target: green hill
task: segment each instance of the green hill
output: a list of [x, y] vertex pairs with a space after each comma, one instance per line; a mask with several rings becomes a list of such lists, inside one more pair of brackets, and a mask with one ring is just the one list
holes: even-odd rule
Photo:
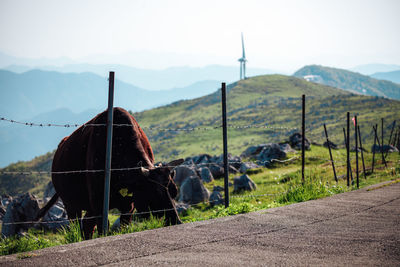
[[[46, 185], [51, 179], [49, 174], [32, 174], [28, 175], [22, 174], [0, 174], [0, 194], [16, 195], [28, 192], [28, 191], [42, 197]], [[50, 152], [44, 155], [39, 156], [30, 161], [21, 161], [10, 165], [5, 168], [0, 169], [0, 171], [13, 172], [36, 171], [41, 171], [45, 172], [51, 170], [51, 165], [54, 152]]]
[[[231, 126], [228, 131], [229, 138], [228, 143], [229, 151], [234, 154], [240, 154], [247, 146], [263, 143], [284, 141], [293, 133], [300, 130], [301, 124], [301, 95], [306, 94], [306, 118], [307, 136], [317, 143], [324, 143], [323, 123], [326, 123], [332, 140], [338, 144], [343, 144], [343, 134], [342, 129], [346, 124], [346, 112], [351, 112], [352, 116], [357, 114], [364, 140], [369, 145], [373, 142], [371, 134], [372, 124], [378, 123], [382, 117], [386, 120], [387, 133], [390, 129], [390, 123], [400, 116], [400, 102], [379, 97], [375, 97], [352, 94], [346, 91], [323, 85], [309, 82], [295, 77], [279, 75], [265, 75], [243, 80], [228, 86], [227, 100], [228, 124]], [[221, 129], [188, 131], [161, 131], [156, 129], [190, 128], [194, 127], [209, 128], [221, 125], [221, 116], [220, 91], [213, 94], [193, 100], [177, 102], [171, 105], [133, 114], [148, 134], [158, 160], [167, 160], [177, 157], [184, 157], [201, 153], [222, 154], [222, 138]], [[246, 129], [235, 129], [234, 126], [251, 126]], [[265, 128], [259, 126], [269, 126]]]
[[293, 76], [301, 78], [305, 77], [313, 80], [319, 83], [350, 91], [350, 92], [374, 96], [382, 96], [394, 99], [400, 99], [400, 85], [389, 81], [375, 79], [358, 73], [345, 70], [315, 65], [310, 65], [302, 68], [293, 74]]
[[[236, 155], [240, 154], [249, 146], [264, 143], [286, 141], [293, 132], [300, 131], [301, 123], [301, 95], [306, 94], [306, 134], [312, 141], [320, 144], [324, 142], [323, 123], [326, 123], [332, 141], [340, 145], [344, 144], [342, 128], [346, 125], [346, 111], [358, 116], [364, 143], [369, 151], [372, 141], [372, 125], [379, 122], [382, 117], [385, 121], [386, 141], [392, 121], [400, 117], [400, 102], [379, 97], [356, 95], [346, 91], [315, 83], [311, 83], [297, 77], [278, 75], [264, 75], [242, 80], [228, 86], [227, 100], [228, 130], [228, 140], [229, 152]], [[148, 136], [154, 151], [157, 161], [167, 161], [179, 158], [206, 153], [219, 156], [222, 152], [222, 143], [220, 90], [212, 94], [192, 100], [179, 101], [169, 105], [133, 114]], [[42, 176], [41, 182], [35, 177], [28, 182], [29, 178], [8, 178], [9, 184], [6, 188], [3, 175], [0, 186], [1, 192], [15, 193], [29, 190], [37, 192], [42, 185], [39, 183], [48, 181], [48, 176]], [[36, 164], [26, 162], [8, 166], [6, 170], [38, 169], [45, 165], [47, 170], [51, 165]], [[39, 164], [49, 159], [44, 156], [36, 159]], [[51, 153], [46, 156], [51, 158]]]

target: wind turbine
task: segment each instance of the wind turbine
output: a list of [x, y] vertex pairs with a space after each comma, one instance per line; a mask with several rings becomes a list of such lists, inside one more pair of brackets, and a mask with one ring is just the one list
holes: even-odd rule
[[238, 60], [240, 63], [240, 80], [242, 79], [246, 79], [246, 64], [247, 60], [245, 56], [245, 51], [244, 44], [243, 33], [241, 33], [242, 47], [242, 57], [239, 59]]

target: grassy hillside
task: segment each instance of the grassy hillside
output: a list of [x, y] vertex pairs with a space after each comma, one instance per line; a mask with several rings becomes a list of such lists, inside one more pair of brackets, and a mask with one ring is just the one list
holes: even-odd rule
[[[292, 133], [301, 129], [301, 95], [306, 93], [306, 119], [307, 137], [318, 143], [324, 143], [323, 124], [326, 122], [331, 141], [341, 144], [344, 142], [342, 129], [346, 124], [345, 118], [348, 111], [353, 115], [358, 115], [358, 120], [361, 128], [363, 140], [369, 150], [372, 141], [372, 124], [379, 123], [381, 118], [385, 119], [385, 126], [386, 136], [389, 136], [390, 125], [395, 119], [400, 117], [400, 102], [378, 97], [365, 96], [352, 94], [346, 91], [323, 85], [308, 82], [302, 79], [280, 75], [266, 75], [240, 81], [228, 87], [227, 101], [228, 123], [231, 126], [228, 131], [228, 139], [229, 153], [240, 154], [248, 146], [262, 143], [286, 141]], [[222, 153], [222, 134], [220, 128], [212, 129], [221, 125], [221, 114], [220, 91], [210, 95], [193, 100], [177, 102], [170, 105], [134, 114], [134, 115], [149, 137], [158, 160], [168, 160], [178, 157], [184, 157], [202, 153], [214, 154], [218, 155]], [[186, 128], [197, 127], [210, 129], [208, 130], [184, 131], [158, 130], [178, 128]], [[252, 128], [236, 129], [232, 126], [249, 126]], [[267, 126], [272, 128], [259, 128], [259, 126]], [[283, 126], [285, 129], [275, 129]]]
[[368, 76], [346, 70], [327, 67], [316, 65], [309, 65], [311, 66], [306, 66], [294, 73], [294, 77], [303, 77], [307, 75], [316, 75], [320, 77], [319, 83], [335, 87], [344, 89], [349, 91], [366, 95], [378, 96], [382, 96], [394, 99], [400, 99], [400, 85], [389, 81], [375, 79]]
[[[4, 174], [0, 174], [0, 194], [16, 195], [28, 192], [28, 191], [41, 197], [43, 194], [46, 184], [51, 180], [50, 175], [46, 174], [36, 174], [26, 175], [20, 174], [16, 175]], [[23, 172], [27, 170], [32, 171], [50, 171], [51, 167], [52, 159], [55, 152], [50, 152], [44, 155], [39, 156], [30, 161], [23, 162], [23, 161], [11, 164], [5, 168], [0, 169], [0, 171], [15, 172]]]
[[[295, 77], [279, 75], [265, 75], [243, 80], [228, 86], [227, 101], [228, 125], [228, 140], [229, 152], [236, 155], [241, 154], [248, 146], [271, 142], [281, 142], [287, 140], [292, 133], [300, 131], [301, 123], [301, 95], [306, 94], [306, 120], [307, 136], [315, 143], [324, 143], [323, 123], [326, 123], [331, 140], [343, 147], [343, 134], [342, 129], [346, 124], [345, 117], [348, 110], [352, 116], [356, 114], [361, 128], [363, 142], [369, 151], [373, 141], [372, 131], [372, 124], [379, 123], [382, 117], [385, 122], [385, 140], [387, 140], [393, 120], [400, 118], [400, 102], [384, 98], [351, 94], [346, 91], [323, 85], [309, 82]], [[133, 114], [143, 128], [151, 142], [157, 161], [167, 161], [179, 158], [206, 153], [219, 156], [222, 152], [222, 140], [220, 90], [212, 94], [192, 100], [181, 101], [165, 106]], [[27, 177], [11, 177], [3, 175], [0, 179], [0, 191], [12, 194], [28, 191], [38, 192], [50, 178], [46, 175]], [[8, 166], [5, 170], [49, 170], [51, 154], [37, 158], [32, 162], [19, 163]], [[183, 131], [176, 128], [183, 129], [197, 128], [193, 131]], [[234, 128], [238, 126], [245, 126], [245, 128]], [[351, 137], [354, 144], [353, 131]]]

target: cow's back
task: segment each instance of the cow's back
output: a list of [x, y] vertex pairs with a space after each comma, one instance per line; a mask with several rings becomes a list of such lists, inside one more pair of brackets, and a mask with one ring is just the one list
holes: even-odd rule
[[[106, 131], [107, 111], [99, 114], [94, 118], [79, 128], [68, 137], [63, 139], [58, 148], [54, 156], [52, 169], [53, 172], [68, 171], [83, 171], [81, 172], [66, 174], [53, 174], [52, 178], [56, 190], [68, 209], [68, 206], [75, 208], [81, 206], [83, 210], [94, 209], [98, 209], [99, 203], [102, 207], [102, 200], [104, 181], [104, 173], [105, 161], [106, 139]], [[112, 169], [128, 168], [139, 166], [153, 166], [154, 156], [148, 140], [146, 136], [134, 118], [126, 111], [120, 108], [114, 108], [114, 124], [118, 124], [113, 127], [112, 162]], [[119, 177], [129, 175], [129, 172], [112, 172], [111, 179], [111, 187], [116, 184]], [[122, 123], [126, 126], [117, 126]], [[94, 170], [100, 172], [90, 172]]]

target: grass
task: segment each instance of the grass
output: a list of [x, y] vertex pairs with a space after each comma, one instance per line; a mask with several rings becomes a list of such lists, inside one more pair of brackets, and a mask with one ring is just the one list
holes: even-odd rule
[[[181, 215], [181, 219], [185, 223], [211, 219], [256, 211], [325, 197], [340, 193], [357, 189], [354, 181], [348, 188], [346, 179], [339, 179], [338, 183], [334, 181], [331, 165], [327, 160], [329, 156], [327, 148], [313, 145], [311, 150], [306, 152], [306, 168], [304, 185], [301, 180], [300, 159], [284, 163], [275, 163], [269, 168], [262, 168], [251, 170], [247, 173], [257, 185], [257, 189], [252, 192], [233, 193], [233, 188], [230, 188], [230, 205], [227, 209], [222, 205], [212, 207], [206, 203], [193, 206]], [[26, 252], [42, 248], [82, 241], [81, 231], [78, 223], [72, 223], [67, 227], [62, 229], [57, 233], [52, 233], [36, 230], [29, 230], [25, 236], [0, 239], [0, 255], [19, 253], [18, 258], [32, 257], [36, 254]], [[359, 181], [361, 188], [370, 185], [393, 180], [392, 184], [397, 182], [400, 175], [400, 153], [392, 153], [387, 156], [388, 165], [387, 169], [380, 161], [380, 157], [376, 157], [378, 161], [373, 174], [369, 174], [366, 180], [361, 173]], [[136, 221], [118, 231], [109, 234], [118, 235], [164, 227], [163, 219], [152, 218], [141, 221]], [[346, 174], [345, 152], [342, 148], [332, 153], [336, 162], [336, 169], [339, 176]], [[223, 186], [223, 180], [219, 179], [205, 185], [210, 192], [215, 185]], [[372, 153], [364, 153], [367, 169], [372, 165]], [[351, 153], [353, 172], [355, 168], [355, 154]], [[117, 219], [117, 215], [110, 215], [109, 219], [111, 224]], [[289, 158], [299, 156], [297, 152], [288, 154]], [[230, 175], [230, 180], [233, 181], [234, 175]], [[96, 233], [94, 238], [100, 237]], [[362, 170], [360, 158], [360, 170]]]

